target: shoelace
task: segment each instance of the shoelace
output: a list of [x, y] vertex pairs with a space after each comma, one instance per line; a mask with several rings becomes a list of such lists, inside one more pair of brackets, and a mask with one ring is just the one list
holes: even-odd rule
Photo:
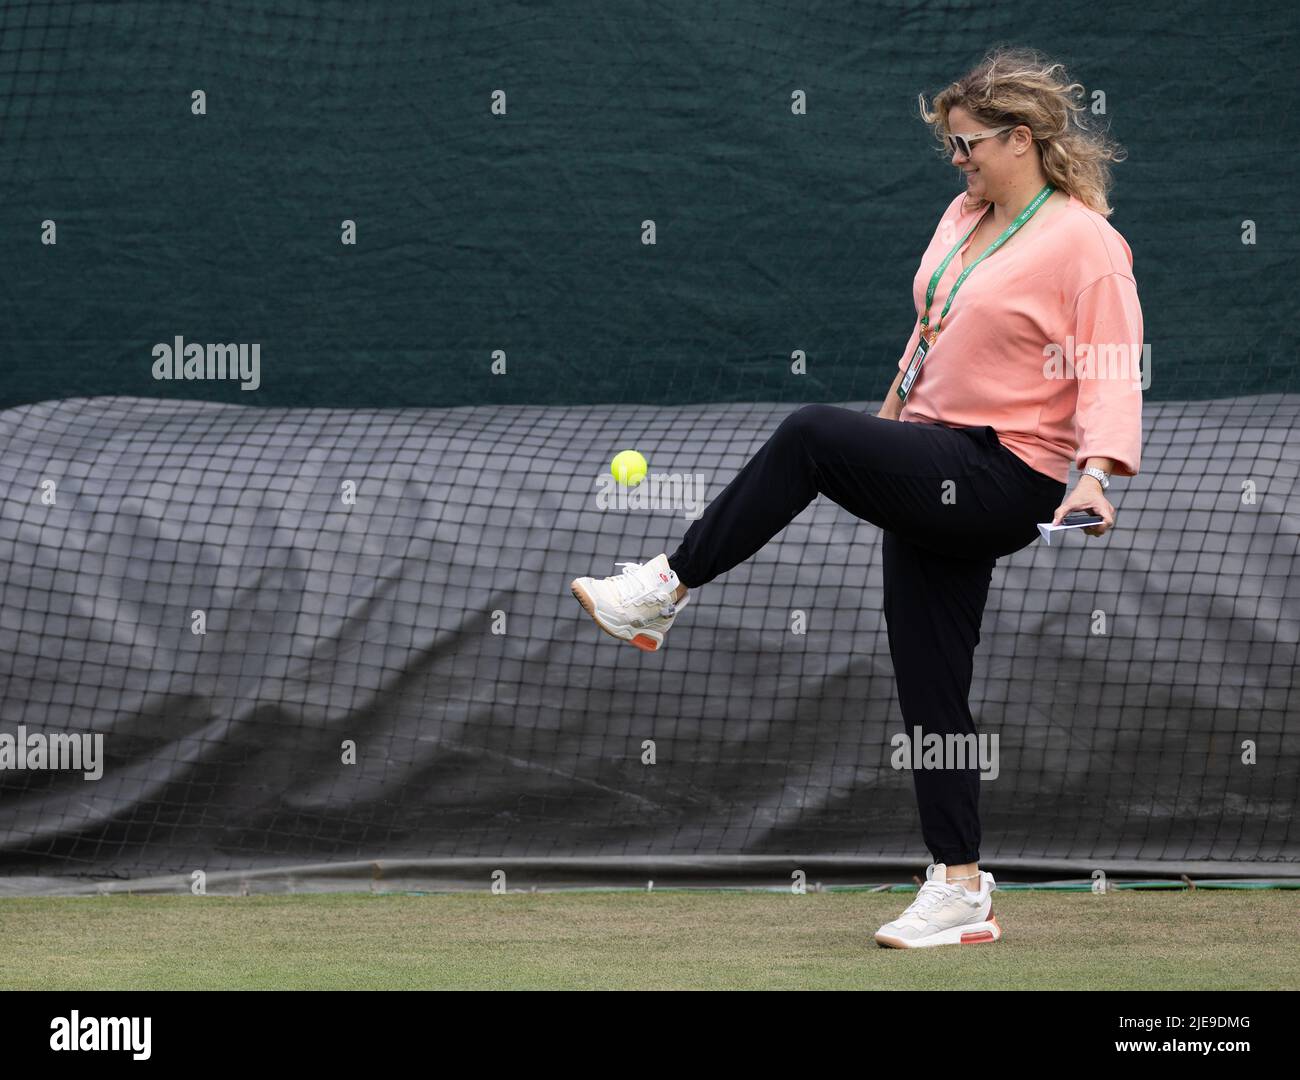
[[934, 881], [928, 881], [921, 886], [916, 898], [903, 914], [925, 914], [933, 908], [958, 894], [959, 886], [951, 885]]
[[625, 567], [621, 575], [615, 578], [615, 584], [621, 604], [640, 603], [652, 599], [660, 602], [660, 614], [667, 617], [675, 613], [676, 607], [666, 590], [653, 584], [648, 584], [640, 574], [644, 564], [632, 562], [616, 562], [616, 566]]

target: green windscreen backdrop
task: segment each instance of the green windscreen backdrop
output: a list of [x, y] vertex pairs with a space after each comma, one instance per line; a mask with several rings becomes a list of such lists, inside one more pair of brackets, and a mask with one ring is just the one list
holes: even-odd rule
[[[1295, 200], [1300, 128], [1292, 98], [1300, 63], [1295, 6], [1281, 2], [1126, 6], [944, 3], [474, 3], [10, 2], [0, 9], [0, 288], [0, 406], [75, 396], [117, 394], [298, 406], [847, 401], [883, 398], [914, 320], [909, 289], [922, 249], [960, 180], [917, 117], [917, 92], [935, 93], [998, 43], [1029, 44], [1066, 62], [1130, 157], [1116, 168], [1113, 222], [1132, 246], [1153, 370], [1147, 401], [1183, 401], [1296, 390], [1294, 336], [1286, 333], [1300, 233]], [[262, 384], [255, 393], [228, 382], [156, 382], [150, 374], [154, 344], [184, 341], [260, 344]], [[794, 353], [807, 356], [807, 374], [790, 374]], [[355, 245], [341, 243], [343, 221], [355, 222]]]

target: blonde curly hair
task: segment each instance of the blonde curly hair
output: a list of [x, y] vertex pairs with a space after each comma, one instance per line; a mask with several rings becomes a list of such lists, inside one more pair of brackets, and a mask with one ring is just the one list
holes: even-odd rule
[[[1091, 126], [1082, 84], [1071, 81], [1062, 63], [1051, 61], [1034, 49], [1005, 46], [992, 50], [978, 66], [934, 96], [932, 108], [927, 107], [924, 92], [918, 95], [921, 119], [931, 125], [945, 159], [951, 157], [943, 141], [950, 109], [960, 107], [988, 128], [1023, 124], [1029, 127], [1048, 181], [1106, 217], [1114, 211], [1107, 199], [1113, 181], [1110, 163], [1124, 160], [1128, 154], [1104, 132]], [[963, 209], [970, 212], [986, 204], [987, 200], [968, 200]]]

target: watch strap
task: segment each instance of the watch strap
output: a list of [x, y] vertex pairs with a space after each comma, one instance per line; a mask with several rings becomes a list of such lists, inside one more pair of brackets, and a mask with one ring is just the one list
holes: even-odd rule
[[1088, 467], [1083, 470], [1083, 475], [1088, 475], [1097, 479], [1104, 491], [1108, 489], [1110, 480], [1110, 475], [1103, 470], [1097, 467]]

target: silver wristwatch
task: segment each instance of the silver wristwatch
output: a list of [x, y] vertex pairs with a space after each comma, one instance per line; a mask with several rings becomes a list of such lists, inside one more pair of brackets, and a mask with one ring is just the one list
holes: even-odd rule
[[1082, 470], [1082, 475], [1092, 476], [1099, 481], [1103, 491], [1107, 490], [1110, 482], [1108, 473], [1097, 467], [1089, 467]]

